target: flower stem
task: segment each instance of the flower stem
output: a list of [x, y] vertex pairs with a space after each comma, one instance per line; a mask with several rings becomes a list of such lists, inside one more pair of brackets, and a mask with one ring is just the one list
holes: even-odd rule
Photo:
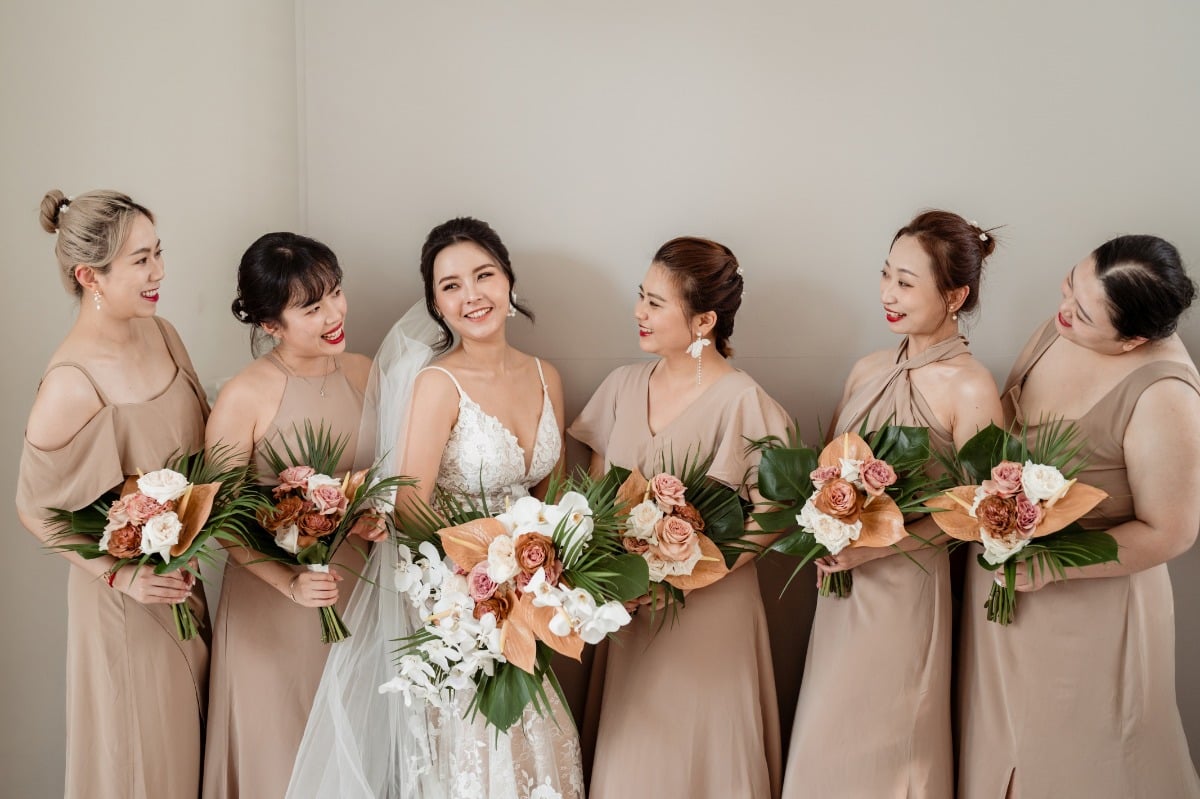
[[819, 595], [823, 597], [834, 596], [837, 598], [846, 598], [851, 594], [852, 584], [852, 571], [842, 571], [824, 575], [819, 591]]
[[351, 632], [342, 620], [335, 606], [320, 607], [321, 623], [321, 632], [322, 643], [326, 644], [339, 642], [351, 637]]
[[196, 637], [198, 633], [198, 626], [197, 621], [186, 601], [172, 604], [173, 615], [178, 639], [182, 641], [190, 640]]

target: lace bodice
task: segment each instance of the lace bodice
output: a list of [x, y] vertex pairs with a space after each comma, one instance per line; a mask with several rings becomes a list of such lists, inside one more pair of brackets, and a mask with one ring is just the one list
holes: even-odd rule
[[463, 389], [452, 373], [435, 365], [427, 368], [442, 371], [454, 382], [459, 394], [458, 416], [443, 454], [437, 478], [437, 486], [455, 495], [483, 499], [492, 513], [503, 509], [506, 498], [516, 499], [528, 495], [528, 489], [546, 477], [558, 461], [563, 443], [554, 410], [547, 389], [540, 361], [535, 359], [542, 386], [543, 402], [528, 470], [526, 470], [526, 452], [515, 435], [494, 416], [486, 413]]

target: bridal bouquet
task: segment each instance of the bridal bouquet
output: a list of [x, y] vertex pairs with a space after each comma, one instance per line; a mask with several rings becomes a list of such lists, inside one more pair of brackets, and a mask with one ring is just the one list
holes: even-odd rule
[[502, 732], [518, 721], [529, 703], [545, 713], [548, 699], [542, 682], [548, 678], [561, 699], [561, 691], [549, 665], [552, 650], [579, 660], [584, 644], [595, 644], [632, 620], [622, 603], [645, 593], [648, 579], [645, 560], [625, 552], [616, 531], [619, 503], [615, 476], [598, 481], [581, 476], [571, 480], [553, 480], [545, 502], [528, 496], [517, 500], [496, 517], [441, 492], [435, 498], [433, 507], [414, 505], [401, 515], [395, 588], [406, 595], [424, 622], [420, 630], [399, 643], [396, 677], [378, 689], [382, 692], [400, 692], [409, 705], [414, 698], [445, 708], [456, 692], [474, 688], [468, 713], [481, 712], [488, 723]]
[[[88, 559], [109, 555], [118, 560], [108, 577], [111, 586], [117, 570], [127, 564], [153, 568], [157, 575], [184, 569], [196, 574], [189, 562], [194, 558], [209, 557], [204, 545], [211, 539], [233, 543], [244, 538], [248, 523], [253, 519], [254, 499], [242, 491], [249, 479], [249, 467], [237, 463], [227, 448], [220, 447], [175, 459], [165, 468], [129, 477], [117, 493], [77, 512], [50, 508], [53, 548], [75, 552]], [[197, 636], [199, 623], [185, 601], [172, 605], [178, 639], [188, 640]], [[89, 540], [83, 543], [67, 541], [78, 536]]]
[[740, 498], [735, 491], [706, 476], [711, 460], [687, 458], [676, 477], [673, 466], [647, 479], [635, 469], [622, 483], [617, 495], [628, 511], [623, 520], [621, 542], [625, 549], [646, 560], [650, 581], [661, 590], [667, 603], [683, 603], [685, 591], [705, 587], [728, 575], [728, 565], [753, 547], [745, 540], [745, 516]]
[[[295, 428], [295, 447], [285, 439], [283, 455], [266, 442], [261, 443], [268, 464], [277, 477], [279, 483], [270, 489], [269, 500], [265, 496], [256, 516], [262, 528], [249, 538], [252, 546], [271, 559], [294, 565], [301, 565], [314, 572], [327, 572], [335, 554], [357, 522], [372, 514], [384, 522], [390, 514], [391, 498], [398, 487], [412, 482], [400, 477], [380, 478], [378, 465], [337, 478], [333, 477], [346, 445], [348, 435], [335, 440], [324, 426], [316, 429], [306, 420], [303, 432]], [[341, 642], [352, 635], [334, 606], [320, 607], [322, 643]]]
[[[784, 533], [768, 550], [800, 557], [791, 579], [810, 561], [826, 555], [835, 555], [848, 547], [885, 547], [894, 545], [909, 534], [903, 522], [907, 513], [926, 512], [919, 498], [936, 484], [925, 473], [931, 455], [928, 430], [924, 428], [886, 425], [866, 438], [848, 431], [832, 441], [819, 453], [802, 446], [793, 430], [786, 445], [778, 438], [764, 439], [751, 444], [762, 451], [758, 475], [758, 490], [773, 507], [754, 516], [764, 531]], [[825, 575], [820, 588], [820, 596], [848, 597], [852, 589], [852, 571], [844, 571]]]
[[1031, 580], [1040, 571], [1065, 580], [1065, 569], [1118, 560], [1117, 544], [1109, 533], [1084, 530], [1074, 523], [1108, 496], [1104, 491], [1072, 479], [1083, 467], [1075, 428], [1057, 421], [1039, 425], [1031, 447], [1025, 434], [1014, 435], [991, 424], [975, 436], [945, 465], [961, 484], [926, 503], [939, 511], [932, 516], [944, 533], [958, 540], [982, 542], [984, 549], [978, 564], [989, 571], [1003, 570], [1004, 584], [993, 584], [985, 605], [988, 620], [1007, 625], [1014, 620], [1016, 605], [1015, 581], [1019, 564], [1026, 564]]

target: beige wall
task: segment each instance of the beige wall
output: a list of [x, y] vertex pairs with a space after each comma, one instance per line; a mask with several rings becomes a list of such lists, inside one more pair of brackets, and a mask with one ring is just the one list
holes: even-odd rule
[[[177, 324], [206, 382], [229, 375], [246, 360], [246, 336], [228, 314], [237, 257], [256, 234], [304, 225], [334, 246], [347, 268], [353, 349], [370, 352], [393, 319], [417, 297], [416, 257], [426, 229], [452, 215], [468, 212], [493, 222], [512, 250], [523, 294], [538, 312], [538, 326], [516, 325], [517, 343], [559, 365], [575, 412], [608, 369], [639, 355], [629, 320], [632, 294], [656, 245], [678, 233], [700, 233], [729, 243], [746, 267], [748, 293], [734, 339], [739, 361], [816, 434], [854, 357], [892, 343], [878, 316], [875, 275], [893, 231], [921, 206], [946, 206], [988, 225], [1006, 224], [971, 338], [999, 380], [1034, 325], [1053, 310], [1061, 273], [1100, 241], [1122, 232], [1151, 231], [1176, 241], [1200, 276], [1200, 162], [1194, 156], [1200, 113], [1194, 103], [1200, 4], [1156, 0], [1147, 3], [851, 4], [642, 2], [568, 3], [215, 2], [198, 5], [60, 0], [51, 4], [0, 4], [0, 233], [11, 250], [4, 267], [10, 298], [9, 394], [0, 423], [9, 458], [0, 460], [0, 481], [13, 487], [23, 423], [42, 367], [74, 314], [55, 277], [50, 238], [36, 226], [36, 205], [45, 189], [123, 188], [158, 212], [169, 272], [161, 312]], [[65, 566], [20, 531], [10, 504], [11, 556], [0, 593], [7, 620], [0, 655], [0, 767], [7, 795], [50, 796], [61, 790]], [[1200, 549], [1175, 563], [1180, 700], [1195, 752], [1200, 740]], [[794, 592], [797, 628], [776, 635], [806, 636], [807, 592]], [[781, 691], [794, 692], [800, 662], [780, 662]], [[1200, 315], [1182, 329], [1192, 351], [1200, 354]]]
[[[24, 424], [43, 366], [74, 317], [74, 306], [57, 279], [51, 238], [37, 224], [37, 208], [44, 191], [56, 186], [71, 195], [97, 187], [122, 189], [157, 212], [168, 274], [162, 291], [161, 313], [177, 325], [204, 380], [233, 373], [248, 358], [248, 339], [229, 313], [236, 260], [252, 238], [270, 229], [287, 229], [298, 225], [294, 10], [291, 0], [249, 3], [231, 0], [197, 4], [58, 0], [52, 3], [0, 3], [0, 175], [0, 238], [5, 244], [4, 275], [9, 345], [4, 360], [7, 391], [0, 422], [5, 457], [0, 459], [0, 483], [12, 497]], [[10, 500], [4, 508], [9, 556], [0, 586], [0, 611], [4, 619], [0, 649], [0, 769], [5, 797], [61, 796], [63, 780], [66, 561], [40, 551], [19, 525]]]

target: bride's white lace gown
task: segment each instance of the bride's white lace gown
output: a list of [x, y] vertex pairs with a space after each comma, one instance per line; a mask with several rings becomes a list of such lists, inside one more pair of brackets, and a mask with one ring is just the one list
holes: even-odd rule
[[[584, 792], [580, 745], [575, 725], [553, 689], [546, 684], [552, 715], [540, 716], [531, 706], [507, 733], [497, 736], [494, 729], [486, 727], [481, 715], [470, 721], [462, 718], [472, 695], [460, 691], [454, 700], [458, 711], [430, 714], [439, 774], [444, 778], [450, 799], [582, 799]], [[559, 459], [563, 441], [542, 373], [541, 362], [536, 363], [542, 382], [543, 404], [532, 453], [527, 455], [514, 434], [469, 397], [452, 373], [435, 365], [427, 368], [443, 372], [454, 382], [459, 394], [458, 416], [441, 459], [437, 481], [438, 487], [457, 496], [485, 502], [492, 513], [503, 509], [507, 500], [520, 498], [549, 474]]]

